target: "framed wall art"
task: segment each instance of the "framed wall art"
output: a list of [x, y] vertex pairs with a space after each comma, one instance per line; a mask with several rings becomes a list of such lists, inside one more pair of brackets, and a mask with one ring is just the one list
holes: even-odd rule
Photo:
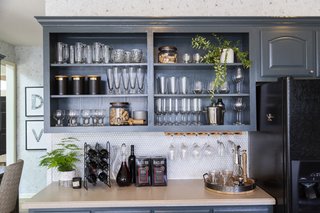
[[39, 117], [43, 116], [44, 112], [43, 111], [44, 107], [43, 88], [44, 87], [26, 87], [25, 90], [25, 116], [28, 117]]
[[26, 150], [46, 150], [46, 147], [44, 133], [44, 124], [43, 120], [26, 120], [25, 125]]

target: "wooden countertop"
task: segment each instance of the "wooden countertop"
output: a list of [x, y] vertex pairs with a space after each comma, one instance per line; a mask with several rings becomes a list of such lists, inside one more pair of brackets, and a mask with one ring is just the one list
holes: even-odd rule
[[169, 180], [167, 187], [137, 187], [133, 186], [120, 188], [114, 183], [110, 189], [104, 185], [90, 186], [88, 190], [59, 187], [57, 183], [53, 183], [48, 186], [22, 205], [22, 209], [56, 208], [80, 208], [123, 207], [134, 207], [175, 206], [219, 206], [242, 205], [275, 205], [275, 199], [258, 187], [253, 191], [245, 194], [229, 195], [218, 193], [206, 190], [202, 180]]

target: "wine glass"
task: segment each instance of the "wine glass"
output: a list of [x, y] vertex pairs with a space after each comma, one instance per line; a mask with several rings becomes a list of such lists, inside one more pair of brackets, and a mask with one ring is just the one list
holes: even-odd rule
[[193, 120], [191, 120], [190, 124], [195, 125], [199, 124], [198, 123], [198, 117], [197, 115], [199, 106], [197, 105], [199, 105], [198, 98], [193, 98], [192, 101], [191, 115], [193, 116]]
[[173, 106], [174, 104], [173, 109], [173, 113], [175, 117], [173, 118], [175, 118], [174, 121], [174, 125], [179, 125], [178, 117], [179, 111], [179, 99], [175, 98], [173, 101]]
[[104, 122], [106, 111], [101, 109], [97, 109], [93, 111], [93, 120], [94, 125], [99, 126], [104, 126]]
[[138, 68], [137, 69], [137, 78], [139, 93], [143, 94], [144, 92], [144, 81], [145, 75], [144, 70], [140, 67]]
[[122, 75], [123, 85], [125, 92], [125, 94], [128, 94], [129, 92], [129, 78], [130, 80], [128, 68], [124, 67], [122, 70]]
[[229, 183], [228, 183], [231, 178], [233, 174], [233, 171], [229, 170], [222, 170], [221, 174], [223, 178], [223, 184], [225, 185], [229, 185]]
[[181, 118], [181, 124], [183, 125], [187, 125], [188, 123], [188, 113], [190, 110], [190, 106], [188, 106], [190, 103], [190, 99], [184, 98], [181, 99], [181, 103], [180, 107], [181, 106], [180, 110]]
[[193, 93], [196, 94], [202, 94], [203, 86], [201, 81], [196, 81], [194, 82]]
[[168, 114], [168, 119], [167, 123], [168, 125], [172, 125], [175, 123], [172, 121], [172, 117], [174, 113], [174, 102], [172, 98], [168, 98], [167, 101], [166, 107], [165, 109], [167, 116]]
[[82, 110], [81, 109], [82, 124], [84, 126], [90, 126], [90, 122], [91, 114], [90, 110], [86, 109]]
[[130, 85], [130, 93], [134, 93], [133, 94], [135, 93], [136, 85], [137, 72], [135, 68], [136, 67], [129, 67], [129, 71]]
[[65, 117], [65, 111], [63, 110], [57, 109], [59, 110], [57, 110], [53, 113], [53, 117], [56, 121], [56, 126], [63, 126], [63, 121]]
[[107, 77], [108, 89], [109, 89], [108, 93], [113, 94], [114, 90], [113, 92], [114, 82], [114, 77], [112, 68], [108, 68], [107, 71]]
[[113, 72], [114, 82], [115, 92], [116, 94], [120, 94], [120, 87], [121, 77], [121, 73], [119, 67], [113, 67]]
[[72, 110], [72, 109], [68, 111], [68, 125], [71, 126], [78, 126], [78, 120], [79, 114], [79, 110]]
[[155, 107], [156, 121], [156, 125], [160, 125], [158, 126], [162, 125], [161, 118], [162, 112], [163, 114], [162, 104], [162, 100], [163, 99], [160, 98], [156, 99]]
[[246, 108], [246, 104], [244, 103], [242, 98], [240, 97], [241, 98], [237, 98], [236, 102], [234, 103], [233, 108], [236, 112], [236, 122], [233, 124], [237, 125], [241, 125], [243, 124], [242, 121], [242, 111]]
[[233, 80], [236, 84], [236, 93], [241, 93], [241, 86], [242, 86], [241, 84], [244, 79], [244, 77], [243, 72], [241, 67], [238, 67], [236, 70], [235, 74], [233, 76]]

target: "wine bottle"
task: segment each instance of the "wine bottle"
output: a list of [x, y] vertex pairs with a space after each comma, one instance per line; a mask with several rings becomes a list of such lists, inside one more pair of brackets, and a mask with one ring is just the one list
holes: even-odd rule
[[117, 175], [116, 180], [117, 183], [119, 187], [128, 186], [130, 185], [130, 179], [131, 181], [130, 174], [129, 169], [128, 169], [126, 161], [126, 153], [125, 155], [126, 145], [124, 144], [122, 144], [121, 149], [122, 161], [121, 166]]
[[131, 179], [131, 183], [136, 183], [136, 179], [135, 168], [136, 158], [134, 154], [134, 145], [131, 145], [131, 154], [128, 159], [129, 168]]

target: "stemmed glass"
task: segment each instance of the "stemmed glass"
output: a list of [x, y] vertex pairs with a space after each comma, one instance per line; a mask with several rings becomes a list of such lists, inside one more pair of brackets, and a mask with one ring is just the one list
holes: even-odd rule
[[165, 109], [167, 116], [168, 114], [168, 118], [167, 125], [173, 125], [174, 123], [172, 119], [172, 117], [174, 113], [174, 102], [172, 98], [168, 98], [167, 100], [166, 109], [165, 107], [166, 111]]
[[144, 81], [145, 75], [144, 70], [140, 67], [138, 68], [137, 69], [137, 77], [138, 85], [139, 93], [143, 94], [144, 92]]
[[199, 105], [198, 107], [199, 102], [198, 104], [198, 98], [193, 98], [192, 100], [192, 104], [191, 115], [193, 115], [193, 121], [191, 120], [190, 124], [195, 125], [199, 124], [198, 123], [198, 116], [197, 116]]
[[202, 94], [203, 86], [201, 81], [196, 81], [194, 82], [193, 93], [196, 94]]
[[175, 117], [174, 121], [174, 125], [179, 125], [178, 117], [179, 111], [179, 99], [175, 98], [173, 101], [173, 106], [174, 104], [173, 109], [173, 113]]
[[241, 84], [244, 79], [244, 77], [243, 73], [242, 68], [238, 67], [234, 76], [233, 75], [233, 80], [236, 84], [236, 93], [241, 93], [241, 86], [242, 86]]
[[233, 124], [237, 125], [241, 125], [243, 124], [242, 121], [242, 111], [246, 108], [246, 104], [244, 103], [242, 98], [240, 96], [238, 99], [237, 97], [237, 101], [234, 104], [233, 108], [236, 112], [236, 122]]
[[160, 125], [158, 126], [162, 125], [161, 116], [163, 112], [162, 105], [162, 100], [163, 99], [159, 98], [157, 99], [156, 100], [155, 107], [156, 121], [156, 125]]
[[65, 111], [63, 110], [58, 110], [60, 109], [56, 110], [53, 114], [53, 117], [56, 121], [56, 125], [54, 126], [61, 126], [59, 127], [63, 126], [63, 121], [65, 117]]
[[187, 120], [188, 114], [188, 99], [186, 98], [182, 98], [181, 101], [181, 106], [180, 110], [181, 118], [181, 124], [183, 125], [187, 125], [188, 123], [188, 118]]
[[128, 94], [129, 92], [129, 80], [130, 78], [128, 68], [124, 67], [122, 70], [122, 75], [123, 85], [125, 92], [125, 94]]
[[136, 84], [137, 72], [135, 68], [133, 67], [129, 67], [129, 71], [130, 83], [130, 93], [134, 93], [133, 94], [135, 93]]
[[107, 91], [111, 94], [113, 94], [114, 78], [113, 72], [112, 68], [108, 68], [107, 71], [107, 79], [108, 87], [109, 91]]
[[90, 126], [91, 113], [90, 110], [86, 109], [82, 110], [81, 109], [82, 124], [84, 126]]
[[115, 92], [116, 94], [120, 94], [120, 87], [121, 77], [121, 73], [119, 67], [113, 67], [113, 71], [114, 81]]
[[93, 125], [96, 126], [104, 126], [104, 120], [106, 112], [105, 110], [99, 109], [95, 109], [95, 111], [94, 109], [92, 113], [93, 115]]
[[68, 125], [71, 126], [78, 126], [78, 120], [79, 114], [79, 110], [69, 110], [68, 113]]

